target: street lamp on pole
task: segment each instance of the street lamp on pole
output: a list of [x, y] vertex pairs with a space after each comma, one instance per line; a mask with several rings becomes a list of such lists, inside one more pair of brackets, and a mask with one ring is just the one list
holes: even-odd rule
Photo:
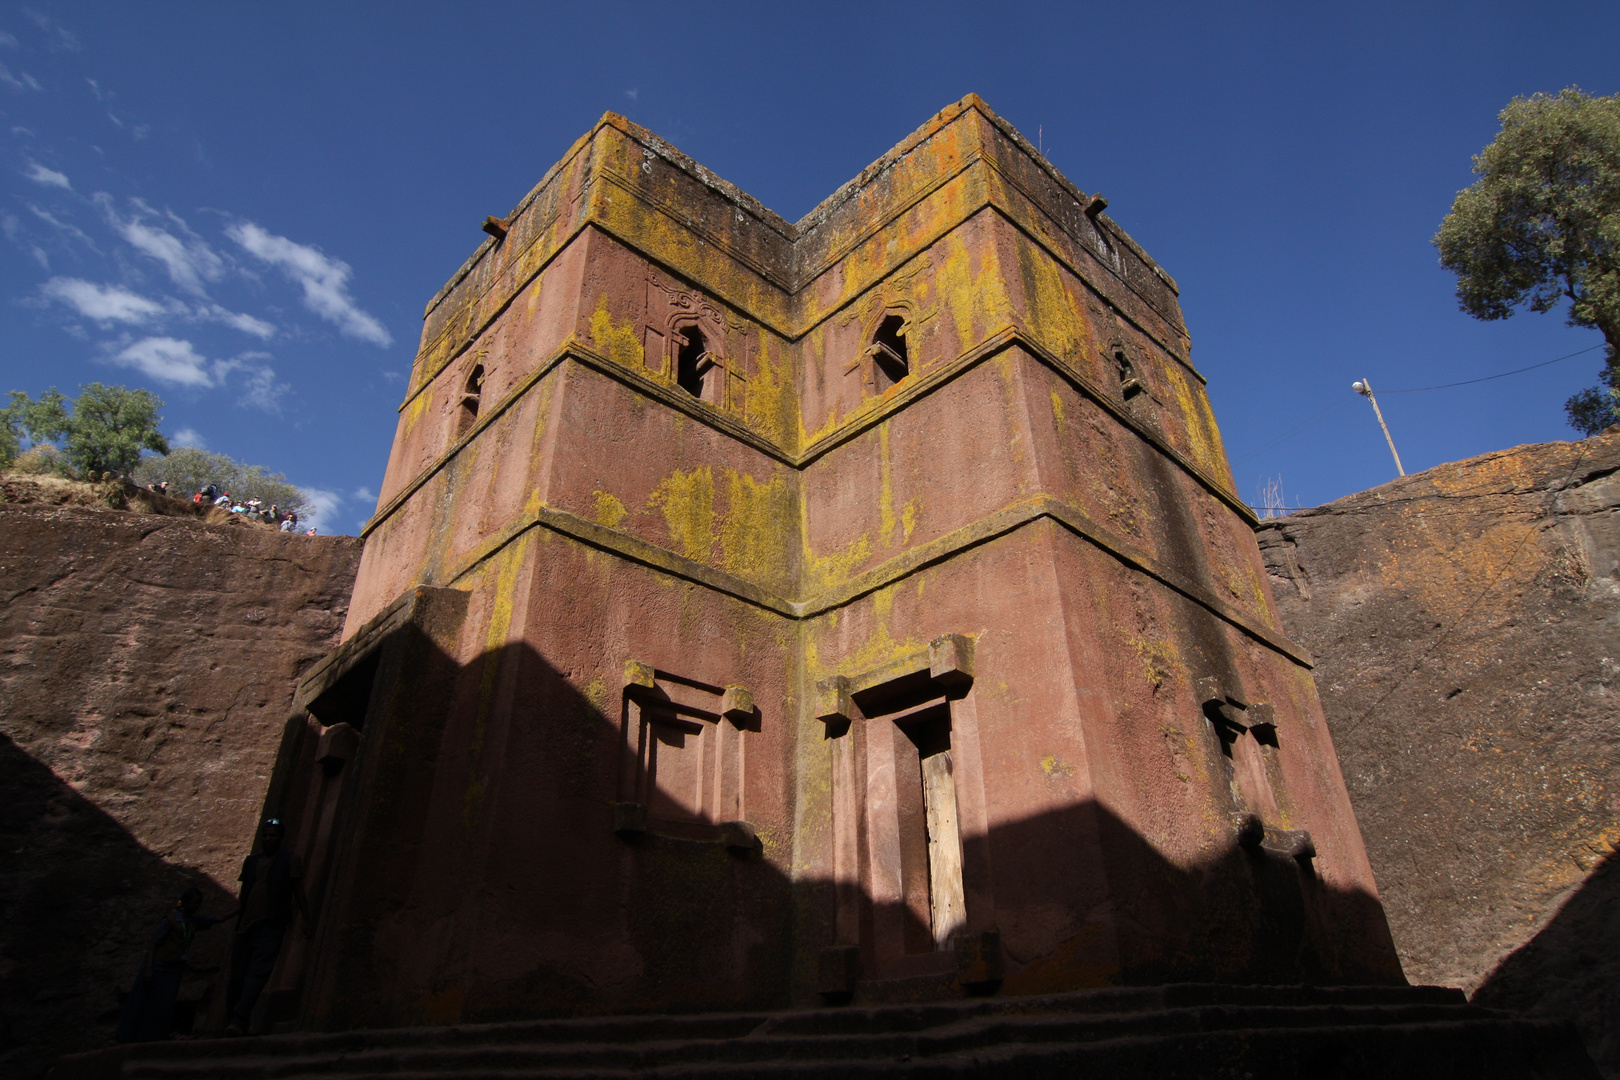
[[1371, 403], [1376, 416], [1385, 436], [1399, 474], [1402, 478], [1406, 475], [1388, 428], [1368, 380], [1363, 379], [1352, 384], [1352, 389], [1368, 399]]

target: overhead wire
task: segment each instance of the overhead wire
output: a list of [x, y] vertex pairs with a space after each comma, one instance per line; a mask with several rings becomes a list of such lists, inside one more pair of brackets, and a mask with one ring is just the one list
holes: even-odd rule
[[1387, 390], [1378, 390], [1383, 394], [1411, 393], [1445, 389], [1485, 382], [1525, 372], [1554, 364], [1606, 347], [1606, 344], [1598, 344], [1557, 358], [1524, 367], [1479, 378], [1425, 387]]
[[[1376, 392], [1383, 395], [1433, 391], [1482, 383], [1538, 369], [1605, 348], [1607, 344], [1602, 343], [1558, 357], [1520, 368], [1474, 379], [1417, 388], [1383, 389]], [[1240, 465], [1290, 439], [1312, 425], [1315, 421], [1356, 399], [1346, 395], [1253, 450], [1231, 461], [1232, 466]]]

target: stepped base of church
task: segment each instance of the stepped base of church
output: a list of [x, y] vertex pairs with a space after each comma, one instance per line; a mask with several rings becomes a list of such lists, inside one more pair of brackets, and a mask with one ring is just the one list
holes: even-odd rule
[[1259, 987], [1175, 985], [1016, 998], [988, 997], [930, 1004], [722, 1014], [614, 1016], [420, 1028], [183, 1041], [116, 1048], [60, 1059], [50, 1080], [110, 1080], [114, 1078], [299, 1078], [573, 1077], [962, 1076], [1039, 1080], [1044, 1077], [1235, 1078], [1592, 1078], [1599, 1076], [1570, 1024], [1526, 1019], [1470, 1005], [1460, 991], [1435, 987]]

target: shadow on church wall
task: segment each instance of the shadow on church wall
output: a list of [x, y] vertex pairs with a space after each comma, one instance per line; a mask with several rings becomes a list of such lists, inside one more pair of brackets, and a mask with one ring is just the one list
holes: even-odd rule
[[[791, 837], [762, 829], [763, 851], [751, 851], [692, 821], [660, 820], [657, 794], [645, 804], [646, 823], [624, 827], [627, 754], [632, 791], [649, 784], [618, 699], [595, 704], [526, 643], [508, 644], [459, 666], [429, 630], [406, 621], [310, 702], [316, 719], [291, 721], [265, 809], [287, 820], [293, 845], [306, 859], [321, 926], [308, 948], [293, 939], [269, 995], [286, 1014], [320, 1029], [512, 1019], [584, 1012], [770, 1008], [821, 1004], [828, 947], [859, 946], [858, 1002], [965, 993], [951, 944], [934, 946], [926, 902], [884, 911], [862, 881], [859, 941], [839, 940], [836, 885], [824, 876], [785, 873], [794, 858]], [[1194, 866], [1175, 865], [1100, 804], [1085, 802], [992, 827], [987, 838], [963, 837], [964, 878], [989, 882], [994, 909], [968, 921], [995, 927], [996, 973], [973, 988], [1023, 992], [1172, 981], [1369, 983], [1400, 981], [1393, 957], [1366, 947], [1383, 918], [1375, 898], [1326, 888], [1306, 859], [1233, 841]], [[786, 729], [749, 752], [791, 756], [802, 741]], [[822, 842], [829, 823], [800, 819], [800, 854]], [[761, 701], [768, 723], [791, 728], [798, 709]], [[783, 790], [776, 820], [791, 822], [791, 792]], [[353, 750], [333, 752], [346, 724]], [[877, 947], [873, 926], [892, 928]]]
[[[883, 912], [863, 890], [860, 941], [837, 941], [835, 883], [820, 876], [790, 877], [787, 838], [766, 836], [763, 851], [750, 851], [651, 814], [646, 832], [616, 833], [626, 718], [594, 704], [532, 647], [510, 644], [460, 666], [426, 630], [409, 623], [354, 663], [318, 705], [328, 723], [291, 719], [265, 809], [287, 818], [291, 844], [305, 856], [318, 930], [312, 942], [290, 933], [266, 1007], [320, 1029], [514, 1019], [596, 1012], [819, 1006], [818, 971], [829, 945], [859, 946], [856, 1002], [1196, 980], [1248, 983], [1390, 982], [1386, 958], [1356, 955], [1354, 927], [1382, 917], [1372, 897], [1324, 889], [1305, 863], [1271, 850], [1230, 845], [1194, 866], [1175, 865], [1106, 808], [1086, 801], [999, 826], [964, 848], [965, 875], [992, 883], [1000, 976], [965, 988], [948, 947], [935, 975], [874, 980], [872, 926], [902, 924], [908, 959], [934, 950], [926, 905]], [[7, 1072], [34, 1075], [55, 1055], [105, 1045], [155, 919], [187, 885], [205, 890], [205, 912], [228, 910], [234, 898], [215, 881], [163, 860], [8, 739], [0, 745], [6, 797], [0, 807], [0, 881], [5, 881], [0, 1007]], [[197, 1028], [217, 1020], [229, 926], [201, 938], [183, 999], [196, 1002]], [[478, 710], [479, 688], [511, 678], [510, 711]], [[1076, 905], [1077, 883], [1084, 883], [1103, 902]], [[1081, 864], [1081, 849], [1102, 851], [1102, 865]], [[359, 722], [346, 745], [340, 715]], [[786, 738], [771, 752], [791, 754], [797, 740]], [[772, 723], [788, 709], [765, 702]]]

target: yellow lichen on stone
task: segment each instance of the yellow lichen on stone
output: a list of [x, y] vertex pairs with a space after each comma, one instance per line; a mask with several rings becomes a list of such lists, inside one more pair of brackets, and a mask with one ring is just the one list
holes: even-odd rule
[[782, 588], [788, 585], [791, 568], [788, 556], [797, 516], [791, 491], [786, 477], [779, 474], [762, 483], [749, 474], [727, 469], [727, 506], [719, 527], [723, 566], [729, 572], [754, 582]]
[[463, 800], [463, 824], [470, 834], [476, 827], [484, 800], [485, 788], [479, 761], [494, 700], [500, 660], [511, 631], [517, 577], [526, 560], [533, 532], [529, 530], [490, 559], [496, 580], [491, 596], [491, 605], [481, 664], [479, 686], [467, 756], [472, 770]]
[[714, 480], [712, 469], [706, 464], [688, 472], [676, 471], [664, 479], [649, 497], [648, 506], [660, 509], [665, 519], [670, 539], [686, 557], [703, 562], [709, 561], [715, 538]]
[[762, 332], [758, 336], [755, 368], [747, 385], [746, 417], [751, 426], [780, 443], [789, 444], [786, 448], [796, 451], [800, 446], [792, 443], [792, 436], [801, 430], [795, 383], [792, 378], [790, 356], [777, 357], [773, 338]]
[[1060, 425], [1066, 420], [1065, 406], [1057, 389], [1053, 388], [1050, 392], [1052, 411], [1055, 422]]
[[1163, 640], [1141, 636], [1133, 636], [1127, 640], [1142, 665], [1144, 676], [1157, 693], [1180, 660], [1178, 652], [1172, 644]]
[[605, 713], [610, 695], [610, 690], [608, 686], [600, 676], [592, 676], [587, 682], [583, 689], [584, 696], [599, 713]]
[[645, 356], [643, 346], [633, 320], [616, 325], [608, 308], [608, 298], [605, 293], [600, 295], [597, 307], [591, 318], [591, 330], [597, 350], [621, 365], [637, 369], [643, 368]]
[[914, 498], [906, 503], [902, 509], [901, 516], [901, 523], [904, 541], [909, 542], [915, 527], [920, 508], [920, 498]]
[[628, 515], [629, 511], [617, 497], [605, 491], [597, 490], [593, 493], [595, 501], [595, 522], [610, 528], [617, 528]]
[[818, 557], [811, 548], [807, 536], [803, 540], [805, 575], [805, 595], [814, 595], [831, 587], [842, 584], [855, 575], [871, 559], [872, 549], [870, 534], [863, 532], [860, 536], [838, 551]]
[[435, 395], [431, 384], [409, 401], [404, 410], [401, 437], [408, 436], [422, 416], [429, 408]]
[[886, 547], [893, 545], [896, 520], [893, 504], [892, 475], [890, 452], [890, 424], [886, 421], [878, 425], [879, 448], [880, 496], [880, 530], [883, 543]]
[[1052, 257], [1034, 244], [1021, 240], [1017, 249], [1017, 259], [1022, 278], [1028, 328], [1038, 336], [1044, 346], [1059, 356], [1074, 356], [1088, 338], [1082, 301], [1070, 290], [1065, 272]]

